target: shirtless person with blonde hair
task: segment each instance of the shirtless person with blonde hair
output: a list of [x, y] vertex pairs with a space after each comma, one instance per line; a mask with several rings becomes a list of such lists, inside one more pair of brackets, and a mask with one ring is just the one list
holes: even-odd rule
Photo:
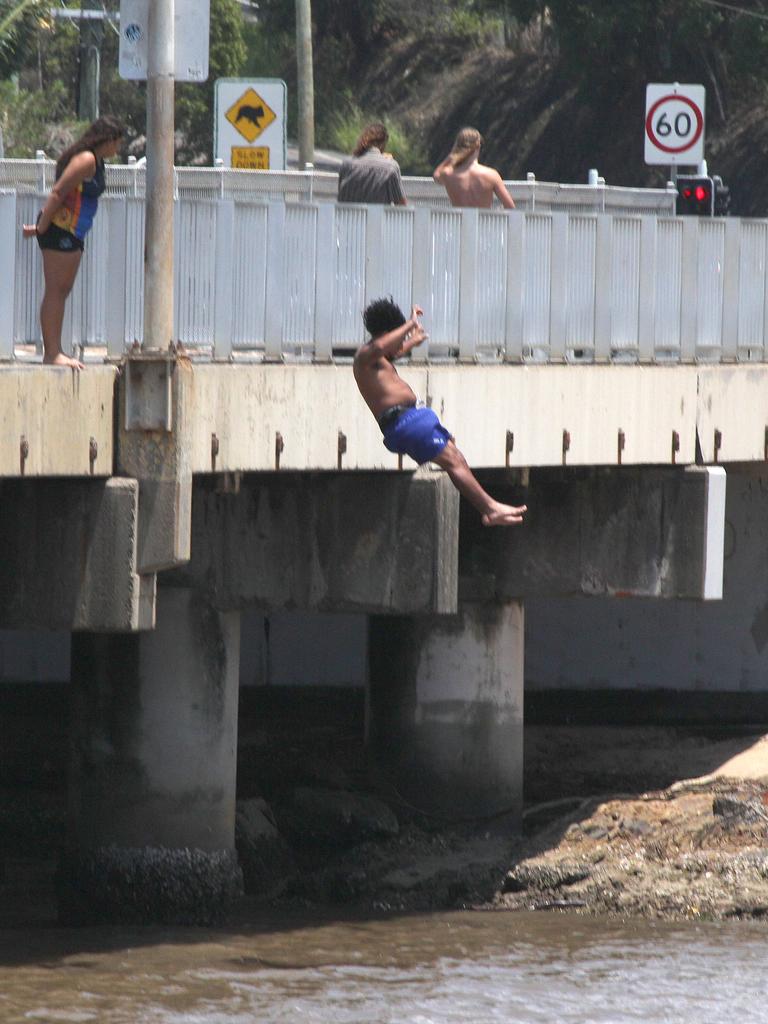
[[434, 181], [443, 185], [453, 206], [458, 207], [491, 208], [494, 194], [505, 208], [513, 209], [515, 205], [497, 170], [478, 162], [483, 139], [480, 132], [473, 128], [468, 127], [460, 130], [448, 155], [433, 172]]
[[526, 506], [510, 506], [496, 501], [483, 488], [472, 472], [449, 432], [440, 422], [433, 410], [418, 405], [416, 395], [395, 369], [394, 362], [425, 341], [427, 336], [420, 322], [421, 308], [415, 305], [408, 320], [391, 298], [381, 298], [370, 303], [363, 313], [364, 323], [372, 338], [356, 352], [353, 367], [354, 376], [361, 394], [382, 430], [384, 446], [390, 451], [408, 455], [419, 464], [433, 462], [446, 471], [455, 487], [480, 512], [484, 526], [507, 526], [522, 522]]

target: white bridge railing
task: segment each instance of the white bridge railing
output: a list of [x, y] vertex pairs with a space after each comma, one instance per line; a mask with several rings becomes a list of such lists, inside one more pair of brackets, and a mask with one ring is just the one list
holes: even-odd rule
[[[190, 199], [281, 200], [288, 202], [336, 201], [338, 174], [324, 171], [249, 171], [216, 166], [212, 167], [176, 167], [174, 171], [174, 198]], [[594, 173], [594, 184], [567, 184], [537, 181], [530, 173], [525, 181], [507, 181], [507, 186], [519, 209], [528, 212], [549, 212], [560, 210], [575, 212], [623, 212], [674, 215], [677, 195], [675, 188], [647, 189], [608, 185]], [[0, 190], [8, 189], [23, 193], [46, 193], [54, 182], [55, 164], [39, 151], [36, 160], [10, 159], [0, 161]], [[145, 197], [146, 168], [140, 161], [127, 164], [108, 164], [106, 168], [107, 195]], [[445, 191], [430, 178], [404, 176], [403, 185], [409, 204], [450, 207]]]
[[[631, 212], [607, 213], [455, 210], [445, 206], [382, 207], [277, 199], [191, 198], [182, 194], [176, 204], [175, 338], [188, 350], [219, 359], [239, 358], [328, 360], [347, 356], [365, 338], [360, 313], [369, 299], [390, 293], [406, 310], [414, 300], [423, 306], [430, 342], [413, 352], [413, 359], [558, 362], [669, 362], [765, 360], [768, 310], [765, 293], [768, 221], [690, 218]], [[144, 200], [140, 196], [111, 194], [103, 197], [65, 320], [64, 346], [100, 347], [116, 357], [142, 338]], [[21, 239], [21, 223], [34, 220], [43, 194], [13, 190], [0, 193], [0, 243], [4, 265], [0, 281], [0, 358], [13, 359], [21, 344], [39, 343], [38, 307], [42, 290], [41, 260], [35, 241]]]

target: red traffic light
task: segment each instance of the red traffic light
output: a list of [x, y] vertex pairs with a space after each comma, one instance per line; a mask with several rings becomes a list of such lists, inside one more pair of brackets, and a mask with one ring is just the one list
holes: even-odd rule
[[713, 198], [714, 194], [713, 181], [709, 176], [698, 175], [692, 176], [678, 176], [677, 188], [678, 194], [676, 209], [677, 215], [686, 215], [709, 216], [713, 215]]

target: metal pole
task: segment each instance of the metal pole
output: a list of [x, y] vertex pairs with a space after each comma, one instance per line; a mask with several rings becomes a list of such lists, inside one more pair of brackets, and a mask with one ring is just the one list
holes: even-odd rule
[[298, 121], [299, 169], [304, 170], [314, 162], [314, 102], [311, 0], [296, 0], [296, 38], [298, 93]]
[[150, 0], [148, 26], [146, 212], [144, 278], [144, 349], [167, 350], [173, 339], [173, 275], [174, 145], [174, 0]]
[[[81, 120], [93, 122], [99, 115], [100, 69], [100, 54], [103, 37], [103, 12], [99, 9], [102, 20], [84, 18], [80, 19], [79, 75], [78, 116]], [[96, 9], [98, 0], [81, 0], [83, 10]]]

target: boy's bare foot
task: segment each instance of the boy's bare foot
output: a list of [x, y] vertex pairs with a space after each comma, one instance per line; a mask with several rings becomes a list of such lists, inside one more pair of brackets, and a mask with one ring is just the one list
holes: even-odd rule
[[484, 526], [510, 526], [522, 522], [524, 513], [527, 511], [527, 506], [523, 505], [518, 507], [505, 505], [500, 503], [496, 503], [491, 511], [482, 515], [482, 522]]
[[82, 362], [66, 355], [62, 352], [51, 358], [44, 356], [43, 363], [47, 365], [67, 366], [77, 370], [81, 370], [85, 368]]

